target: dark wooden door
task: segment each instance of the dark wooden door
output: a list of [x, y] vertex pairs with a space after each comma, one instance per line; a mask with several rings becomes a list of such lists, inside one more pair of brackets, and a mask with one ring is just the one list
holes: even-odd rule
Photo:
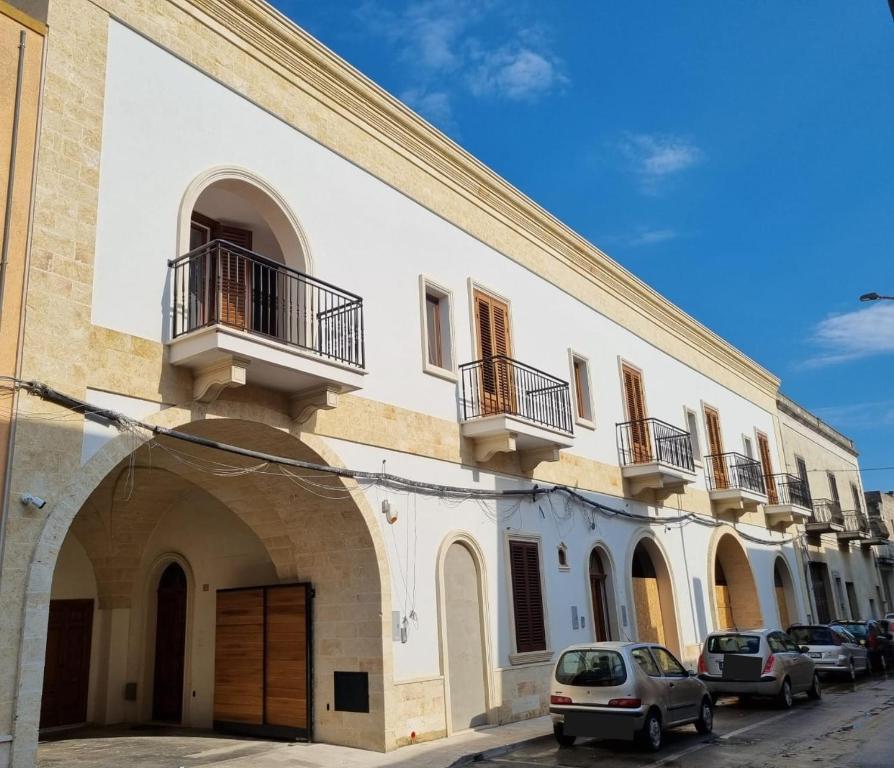
[[596, 642], [605, 642], [610, 640], [610, 627], [608, 617], [608, 607], [606, 583], [607, 577], [599, 553], [595, 550], [591, 553], [589, 570], [590, 574], [591, 593], [593, 612], [593, 625]]
[[93, 615], [93, 600], [87, 599], [55, 600], [50, 601], [40, 725], [43, 728], [86, 722]]
[[157, 593], [156, 631], [152, 719], [162, 722], [181, 723], [182, 713], [186, 619], [187, 582], [185, 573], [179, 564], [171, 563], [165, 570], [159, 582]]

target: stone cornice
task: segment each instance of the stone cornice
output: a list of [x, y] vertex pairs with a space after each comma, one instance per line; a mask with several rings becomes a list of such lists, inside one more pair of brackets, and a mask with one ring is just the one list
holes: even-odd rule
[[812, 413], [781, 393], [778, 394], [777, 401], [780, 412], [784, 413], [849, 453], [856, 458], [859, 454], [852, 440], [820, 419]]
[[[247, 54], [279, 74], [292, 85], [329, 107], [346, 119], [538, 246], [541, 250], [608, 293], [661, 330], [671, 334], [770, 397], [775, 397], [779, 382], [775, 376], [688, 315], [550, 214], [280, 13], [260, 0], [171, 0], [178, 7], [217, 30]], [[607, 307], [598, 309], [612, 318]]]

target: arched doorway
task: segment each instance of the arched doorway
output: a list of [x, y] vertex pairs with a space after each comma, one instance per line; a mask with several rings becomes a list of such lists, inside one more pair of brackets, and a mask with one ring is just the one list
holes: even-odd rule
[[665, 645], [678, 655], [680, 651], [673, 590], [670, 572], [666, 560], [655, 541], [650, 537], [644, 537], [637, 543], [633, 552], [631, 570], [637, 637], [641, 642], [653, 642]]
[[774, 565], [774, 587], [781, 628], [785, 630], [793, 623], [796, 615], [796, 607], [794, 587], [790, 571], [784, 559], [780, 556], [776, 558]]
[[589, 576], [593, 621], [593, 632], [596, 642], [603, 642], [613, 639], [614, 635], [612, 625], [613, 606], [610, 568], [606, 563], [605, 554], [597, 547], [591, 551], [589, 563]]
[[444, 630], [446, 637], [447, 682], [449, 690], [451, 731], [457, 731], [485, 724], [487, 720], [486, 665], [484, 651], [485, 640], [483, 627], [479, 569], [475, 556], [468, 546], [458, 540], [448, 546], [443, 565]]
[[176, 562], [172, 562], [163, 571], [157, 589], [155, 635], [153, 700], [152, 719], [161, 722], [180, 723], [182, 719], [182, 708], [186, 631], [187, 579], [183, 568]]
[[746, 553], [736, 537], [728, 533], [722, 535], [718, 540], [713, 561], [715, 625], [719, 629], [743, 629], [760, 627], [763, 623], [757, 590]]

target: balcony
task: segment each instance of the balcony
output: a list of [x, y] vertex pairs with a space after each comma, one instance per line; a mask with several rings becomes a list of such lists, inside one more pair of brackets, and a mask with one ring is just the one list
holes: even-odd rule
[[765, 478], [767, 489], [767, 502], [764, 509], [768, 522], [772, 524], [788, 525], [798, 523], [810, 518], [811, 514], [811, 504], [808, 491], [800, 477], [785, 473], [778, 473]]
[[805, 523], [805, 530], [808, 534], [817, 535], [825, 533], [836, 533], [844, 530], [844, 522], [839, 503], [831, 499], [822, 498], [813, 500], [811, 517]]
[[876, 555], [878, 564], [881, 568], [890, 569], [894, 569], [894, 545], [887, 543], [876, 548]]
[[869, 535], [869, 530], [868, 525], [864, 516], [861, 512], [853, 511], [847, 511], [842, 514], [842, 530], [837, 532], [838, 539], [840, 543], [868, 539]]
[[737, 514], [756, 510], [759, 505], [767, 502], [763, 472], [759, 462], [745, 455], [733, 452], [718, 454], [710, 454], [705, 457], [707, 483], [710, 498], [716, 512], [720, 513], [729, 512]]
[[363, 301], [360, 297], [223, 240], [214, 240], [169, 263], [172, 273], [173, 314], [172, 339], [169, 344], [170, 363], [192, 370], [195, 400], [212, 402], [224, 388], [252, 384], [288, 393], [292, 417], [302, 421], [316, 408], [333, 408], [339, 393], [360, 389], [365, 370], [364, 349]]
[[876, 546], [885, 546], [889, 543], [890, 534], [887, 523], [880, 518], [870, 517], [868, 521], [868, 537], [861, 541], [861, 546], [865, 548]]
[[495, 356], [460, 365], [462, 434], [473, 442], [475, 461], [488, 461], [498, 452], [517, 453], [523, 470], [531, 472], [541, 461], [558, 461], [560, 450], [573, 444], [573, 417], [568, 383], [562, 380], [505, 356]]
[[628, 484], [628, 492], [632, 498], [638, 498], [646, 494], [664, 498], [673, 493], [681, 492], [685, 486], [695, 480], [694, 461], [689, 433], [658, 419], [649, 418], [617, 424], [617, 442], [622, 475]]

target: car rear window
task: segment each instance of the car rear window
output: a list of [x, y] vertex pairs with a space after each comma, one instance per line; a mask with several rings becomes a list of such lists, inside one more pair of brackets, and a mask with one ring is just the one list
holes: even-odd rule
[[789, 634], [798, 645], [836, 645], [832, 630], [827, 627], [816, 627], [806, 626], [804, 627], [793, 627], [789, 630]]
[[858, 639], [865, 639], [868, 633], [866, 625], [854, 623], [848, 623], [842, 625], [845, 629]]
[[712, 635], [708, 641], [708, 652], [720, 654], [732, 653], [737, 654], [758, 654], [760, 647], [760, 637], [754, 635], [732, 634]]
[[566, 651], [558, 661], [555, 675], [557, 682], [567, 685], [596, 687], [617, 686], [623, 684], [628, 676], [622, 656], [616, 651], [592, 649]]

